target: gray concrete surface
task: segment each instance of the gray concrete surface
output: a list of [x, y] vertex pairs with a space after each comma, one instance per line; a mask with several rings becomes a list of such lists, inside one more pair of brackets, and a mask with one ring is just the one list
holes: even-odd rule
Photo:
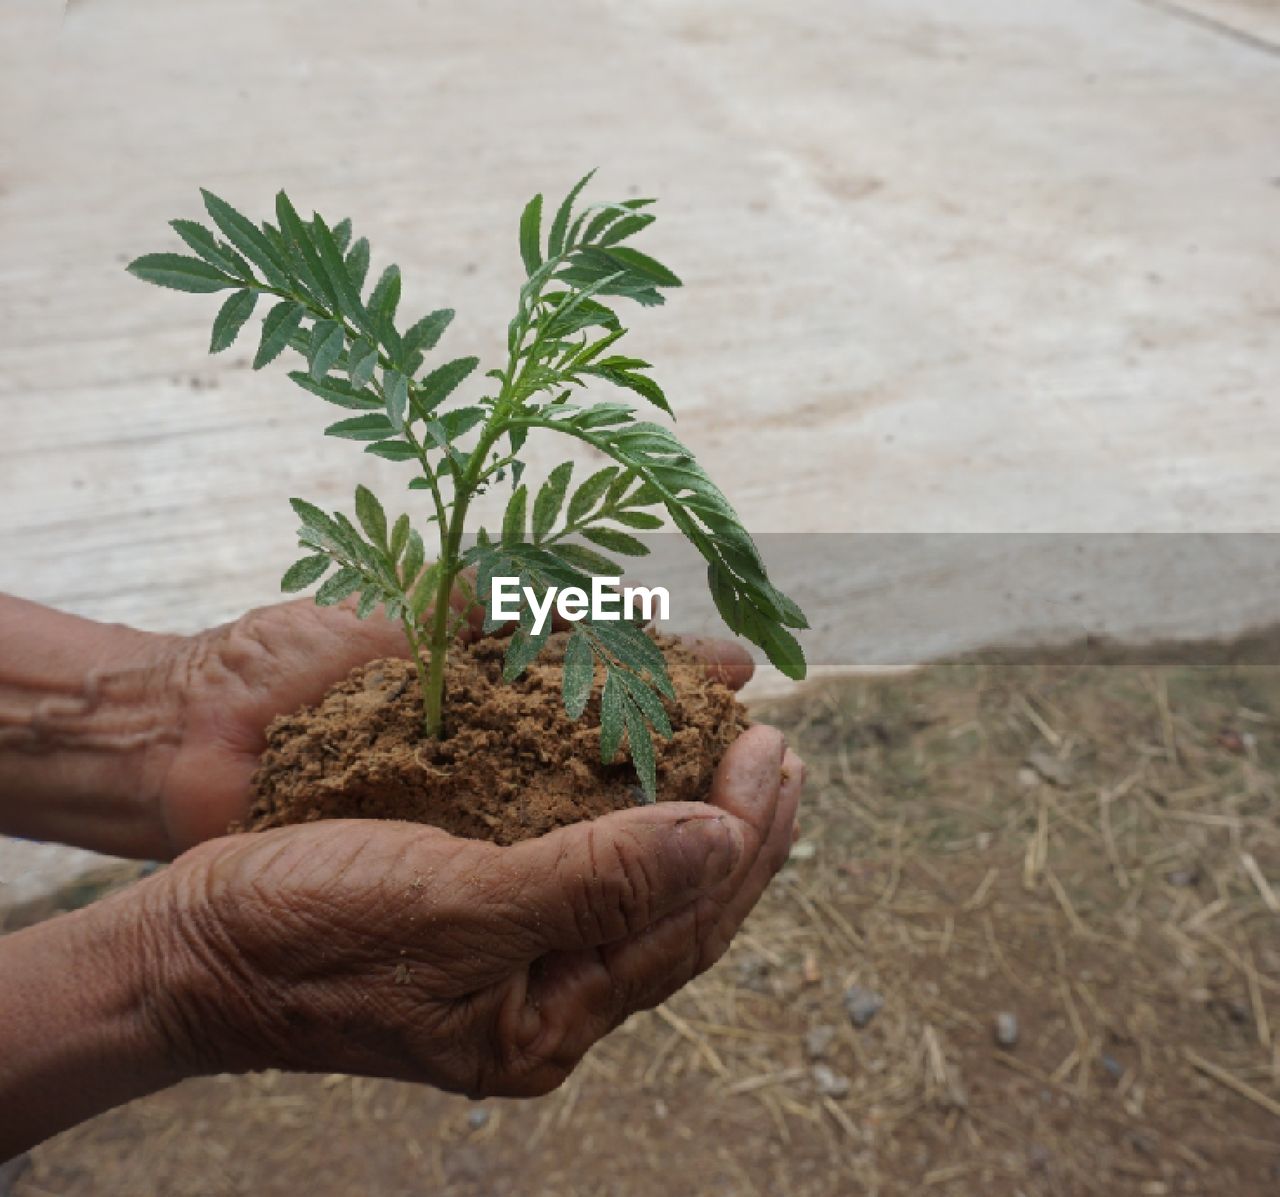
[[[145, 289], [121, 270], [131, 256], [166, 245], [165, 220], [197, 213], [202, 183], [258, 213], [282, 184], [304, 205], [353, 216], [384, 262], [393, 256], [406, 271], [406, 310], [457, 306], [449, 349], [495, 354], [516, 286], [515, 215], [531, 190], [557, 191], [597, 164], [600, 193], [656, 192], [664, 203], [654, 242], [688, 284], [665, 310], [636, 317], [634, 345], [658, 364], [687, 438], [757, 531], [1266, 531], [1280, 523], [1274, 464], [1280, 437], [1280, 20], [1272, 0], [795, 0], [586, 0], [338, 3], [334, 0], [80, 0], [65, 11], [42, 0], [7, 0], [0, 57], [0, 489], [5, 507], [0, 586], [86, 614], [164, 629], [189, 630], [270, 599], [293, 544], [287, 493], [339, 504], [354, 478], [391, 490], [398, 471], [317, 436], [325, 415], [275, 372], [249, 373], [243, 349], [213, 360], [203, 354], [215, 301]], [[1126, 589], [1100, 599], [1108, 628], [1180, 627], [1180, 595]], [[957, 615], [952, 629], [895, 624], [903, 659], [971, 642], [976, 630]], [[1268, 593], [1221, 612], [1221, 632], [1266, 610]], [[12, 849], [0, 858], [0, 883], [15, 881]], [[534, 468], [561, 451], [543, 444]]]

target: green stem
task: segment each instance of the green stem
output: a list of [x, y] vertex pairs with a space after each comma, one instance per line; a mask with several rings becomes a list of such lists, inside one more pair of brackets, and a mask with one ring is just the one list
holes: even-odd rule
[[460, 566], [460, 547], [467, 512], [485, 456], [501, 434], [501, 424], [496, 417], [502, 405], [500, 396], [494, 414], [486, 425], [480, 439], [455, 487], [454, 506], [442, 544], [442, 551], [439, 563], [440, 573], [428, 637], [428, 666], [423, 684], [424, 716], [427, 735], [434, 738], [444, 738], [444, 674], [449, 642], [450, 597]]

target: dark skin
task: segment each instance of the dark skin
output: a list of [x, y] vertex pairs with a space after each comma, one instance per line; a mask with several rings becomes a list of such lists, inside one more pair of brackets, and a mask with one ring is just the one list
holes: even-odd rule
[[[196, 1074], [271, 1068], [397, 1077], [475, 1096], [536, 1096], [561, 1084], [592, 1044], [636, 1011], [656, 1005], [719, 958], [789, 851], [804, 768], [774, 729], [755, 726], [730, 747], [704, 803], [667, 803], [624, 811], [505, 849], [407, 823], [334, 821], [246, 836], [222, 836], [228, 822], [246, 813], [251, 773], [270, 718], [315, 700], [358, 663], [407, 651], [394, 625], [300, 602], [270, 607], [193, 638], [163, 637], [94, 624], [5, 597], [0, 606], [0, 829], [127, 854], [175, 859], [171, 867], [109, 899], [0, 940], [0, 1160], [100, 1110]], [[693, 644], [713, 674], [738, 687], [750, 675], [750, 661], [736, 645]]]

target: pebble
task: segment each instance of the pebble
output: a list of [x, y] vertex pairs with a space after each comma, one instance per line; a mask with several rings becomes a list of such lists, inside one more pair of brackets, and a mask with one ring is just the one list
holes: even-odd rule
[[804, 1040], [804, 1047], [807, 1058], [811, 1060], [819, 1060], [825, 1057], [830, 1049], [837, 1034], [837, 1027], [827, 1024], [823, 1024], [811, 1028], [806, 1032]]
[[1177, 869], [1166, 874], [1166, 881], [1172, 886], [1180, 888], [1188, 888], [1196, 885], [1199, 880], [1199, 874], [1197, 870], [1189, 869]]
[[1043, 749], [1034, 749], [1029, 755], [1026, 763], [1037, 775], [1053, 785], [1063, 788], [1070, 787], [1074, 776], [1074, 770], [1070, 763], [1057, 757]]
[[1122, 1077], [1124, 1073], [1124, 1067], [1117, 1059], [1109, 1055], [1105, 1054], [1101, 1056], [1101, 1063], [1104, 1069], [1113, 1080], [1119, 1081]]
[[837, 1073], [827, 1065], [819, 1063], [812, 1068], [812, 1075], [817, 1092], [821, 1096], [837, 1099], [847, 1096], [851, 1087], [849, 1078]]
[[738, 979], [741, 986], [750, 990], [768, 995], [773, 989], [771, 978], [771, 966], [769, 962], [758, 955], [746, 954], [741, 957], [737, 964]]
[[860, 1029], [866, 1027], [884, 1006], [884, 997], [877, 992], [854, 984], [846, 990], [843, 1001], [846, 1010], [854, 1026]]
[[468, 1124], [471, 1130], [478, 1130], [484, 1127], [489, 1122], [490, 1114], [488, 1110], [483, 1107], [478, 1107], [471, 1110], [468, 1115]]
[[1010, 1049], [1016, 1046], [1018, 1042], [1020, 1029], [1016, 1014], [1008, 1011], [1001, 1011], [996, 1015], [994, 1027], [995, 1040], [1000, 1047]]

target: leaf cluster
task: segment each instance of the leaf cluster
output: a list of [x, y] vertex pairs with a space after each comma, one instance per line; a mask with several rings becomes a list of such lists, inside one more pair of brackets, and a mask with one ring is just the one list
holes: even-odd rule
[[[304, 391], [349, 413], [325, 427], [326, 435], [363, 443], [365, 452], [416, 467], [408, 489], [428, 492], [438, 544], [431, 566], [422, 536], [405, 514], [391, 523], [370, 490], [355, 488], [355, 520], [293, 498], [304, 556], [284, 574], [283, 588], [293, 592], [318, 584], [316, 602], [333, 604], [354, 596], [362, 618], [380, 607], [404, 625], [419, 660], [429, 732], [438, 733], [444, 656], [457, 623], [446, 599], [474, 567], [477, 593], [487, 599], [491, 577], [510, 574], [543, 594], [548, 586], [590, 588], [590, 575], [621, 575], [613, 556], [640, 556], [648, 549], [633, 533], [656, 530], [667, 516], [706, 558], [710, 590], [727, 625], [756, 643], [789, 676], [803, 676], [804, 657], [790, 629], [806, 627], [800, 610], [771, 584], [756, 547], [725, 497], [668, 427], [637, 417], [636, 399], [671, 415], [671, 407], [648, 362], [617, 348], [627, 331], [615, 309], [620, 300], [654, 307], [681, 280], [661, 262], [629, 243], [654, 222], [651, 199], [580, 205], [589, 174], [546, 216], [541, 194], [529, 201], [519, 221], [518, 243], [525, 274], [508, 328], [506, 361], [483, 375], [493, 386], [470, 403], [453, 403], [455, 392], [478, 368], [471, 356], [428, 363], [455, 314], [441, 307], [405, 327], [399, 320], [401, 271], [391, 264], [370, 284], [371, 249], [346, 218], [330, 225], [317, 213], [304, 221], [284, 191], [276, 197], [274, 220], [254, 223], [212, 192], [202, 192], [209, 224], [177, 219], [171, 226], [192, 253], [150, 253], [130, 264], [132, 273], [153, 284], [194, 293], [229, 292], [213, 322], [209, 351], [222, 352], [235, 343], [264, 297], [271, 303], [261, 323], [252, 367], [261, 369], [289, 349], [303, 360], [288, 376]], [[674, 697], [661, 652], [643, 631], [629, 623], [584, 620], [575, 625], [566, 649], [563, 698], [571, 717], [583, 714], [599, 669], [604, 675], [600, 714], [602, 759], [612, 762], [625, 736], [645, 792], [652, 799], [657, 778], [651, 733], [671, 734], [663, 699]], [[522, 449], [534, 428], [575, 437], [611, 460], [573, 487], [573, 463], [557, 465], [535, 490], [525, 483]], [[509, 478], [512, 486], [500, 530], [479, 529], [474, 546], [462, 548], [468, 507], [476, 495]], [[548, 632], [533, 634], [530, 614], [512, 634], [503, 667], [508, 679], [519, 676], [543, 647]], [[581, 402], [580, 392], [603, 383], [631, 399]]]

